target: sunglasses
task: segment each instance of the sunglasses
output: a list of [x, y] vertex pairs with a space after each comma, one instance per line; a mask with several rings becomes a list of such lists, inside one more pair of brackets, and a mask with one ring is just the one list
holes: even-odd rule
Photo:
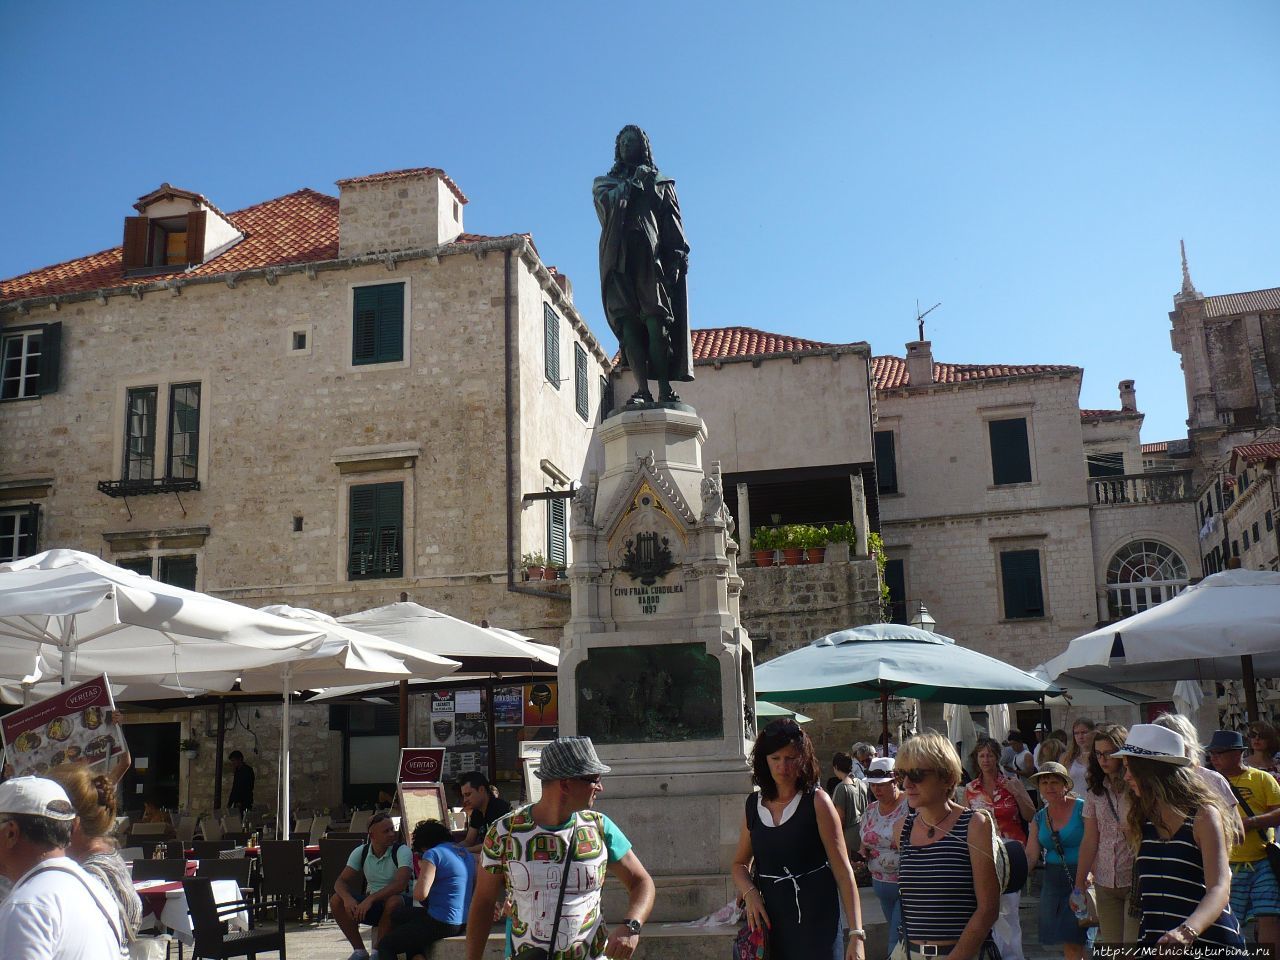
[[578, 781], [589, 784], [596, 785], [600, 784], [601, 780], [601, 775], [597, 775], [583, 776], [572, 778]]
[[900, 784], [907, 780], [914, 784], [920, 784], [931, 774], [938, 772], [931, 768], [920, 768], [918, 769], [907, 769], [895, 770], [894, 775], [896, 781]]

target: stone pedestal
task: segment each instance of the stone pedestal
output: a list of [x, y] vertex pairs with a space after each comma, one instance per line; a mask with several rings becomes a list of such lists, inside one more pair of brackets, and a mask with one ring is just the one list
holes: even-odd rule
[[613, 768], [598, 806], [617, 821], [660, 888], [654, 921], [691, 920], [721, 907], [732, 895], [728, 875], [750, 780], [746, 757], [754, 736], [754, 688], [751, 644], [739, 621], [738, 550], [723, 499], [718, 463], [704, 473], [700, 455], [706, 428], [695, 412], [668, 408], [619, 412], [596, 428], [604, 450], [604, 474], [590, 476], [573, 503], [571, 587], [572, 607], [559, 667], [561, 732], [592, 737], [601, 758]]

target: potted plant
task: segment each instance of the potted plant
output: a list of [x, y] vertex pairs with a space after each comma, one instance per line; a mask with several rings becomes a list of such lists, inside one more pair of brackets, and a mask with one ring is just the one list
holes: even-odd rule
[[185, 738], [180, 740], [179, 747], [184, 757], [194, 760], [197, 756], [199, 747], [199, 741], [194, 738]]
[[802, 561], [804, 551], [805, 537], [803, 530], [803, 525], [788, 524], [778, 528], [781, 540], [782, 565], [799, 565]]
[[827, 529], [825, 540], [829, 553], [836, 562], [845, 562], [854, 554], [856, 541], [856, 531], [853, 522], [843, 522], [830, 525]]
[[805, 549], [808, 564], [819, 564], [824, 562], [829, 533], [827, 526], [807, 526], [804, 531]]
[[773, 528], [761, 527], [752, 532], [751, 548], [754, 565], [758, 567], [766, 567], [773, 566], [775, 562], [775, 550], [777, 546], [777, 531]]
[[549, 564], [544, 568], [543, 575], [543, 580], [558, 580], [564, 577], [565, 566], [562, 564]]
[[522, 564], [526, 571], [526, 576], [528, 580], [540, 580], [544, 578], [545, 564], [545, 559], [540, 552], [524, 553], [522, 559]]

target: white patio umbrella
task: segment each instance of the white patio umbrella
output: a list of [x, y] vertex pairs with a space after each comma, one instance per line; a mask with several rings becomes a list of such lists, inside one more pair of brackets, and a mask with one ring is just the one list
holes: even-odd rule
[[524, 673], [558, 664], [559, 652], [557, 648], [537, 643], [506, 630], [482, 627], [409, 601], [403, 601], [338, 618], [340, 623], [414, 648], [459, 661], [464, 672]]
[[287, 838], [291, 803], [290, 752], [290, 701], [293, 690], [320, 688], [348, 682], [353, 679], [392, 681], [417, 676], [435, 679], [457, 670], [458, 662], [354, 629], [321, 612], [287, 605], [268, 605], [263, 612], [311, 627], [320, 633], [320, 639], [307, 647], [307, 656], [275, 665], [243, 671], [240, 678], [241, 690], [247, 692], [279, 692], [283, 694], [278, 792], [277, 837]]
[[182, 690], [192, 686], [209, 689], [207, 682], [188, 684], [186, 677], [264, 666], [299, 655], [299, 647], [321, 636], [310, 624], [286, 620], [240, 605], [159, 582], [115, 566], [84, 552], [58, 549], [0, 566], [0, 677], [17, 681], [59, 677], [65, 682], [106, 673], [116, 682], [143, 681]]
[[1280, 676], [1280, 572], [1231, 570], [1211, 575], [1163, 603], [1072, 640], [1065, 651], [1044, 665], [1051, 678], [1067, 673], [1093, 681], [1116, 682], [1241, 679], [1245, 672], [1244, 657], [1252, 657], [1252, 671], [1262, 676]]
[[[200, 685], [178, 687], [143, 681], [118, 683], [108, 677], [113, 699], [117, 704], [158, 700], [176, 700], [182, 698], [191, 698], [209, 693], [225, 692], [231, 689], [236, 679], [235, 671], [215, 676], [200, 674]], [[0, 703], [11, 705], [25, 705], [46, 699], [60, 692], [64, 688], [60, 680], [45, 680], [37, 682], [0, 681]]]

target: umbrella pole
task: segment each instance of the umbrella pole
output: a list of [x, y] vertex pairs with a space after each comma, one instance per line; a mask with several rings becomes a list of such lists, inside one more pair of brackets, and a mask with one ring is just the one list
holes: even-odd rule
[[213, 809], [220, 810], [222, 805], [223, 763], [222, 759], [225, 746], [226, 720], [225, 711], [226, 704], [225, 699], [219, 697], [218, 708], [218, 715], [216, 757], [214, 776], [214, 786]]
[[399, 744], [401, 749], [409, 747], [408, 736], [409, 723], [408, 708], [409, 703], [408, 696], [408, 683], [407, 679], [401, 679], [398, 686], [399, 696]]
[[289, 839], [291, 827], [290, 764], [289, 744], [290, 734], [291, 668], [286, 664], [283, 671], [284, 687], [283, 695], [280, 769], [281, 801], [277, 827], [277, 839]]
[[1254, 673], [1253, 660], [1251, 655], [1243, 655], [1241, 659], [1242, 679], [1244, 689], [1247, 713], [1249, 722], [1254, 723], [1258, 722], [1260, 718], [1257, 696], [1257, 688]]
[[887, 690], [880, 691], [880, 699], [882, 715], [882, 743], [887, 753], [889, 728], [888, 719], [888, 705], [889, 695]]
[[494, 680], [492, 674], [485, 682], [485, 688], [487, 699], [487, 737], [489, 745], [488, 766], [488, 776], [490, 783], [496, 783], [497, 764], [496, 759], [497, 746], [496, 739], [494, 705]]

